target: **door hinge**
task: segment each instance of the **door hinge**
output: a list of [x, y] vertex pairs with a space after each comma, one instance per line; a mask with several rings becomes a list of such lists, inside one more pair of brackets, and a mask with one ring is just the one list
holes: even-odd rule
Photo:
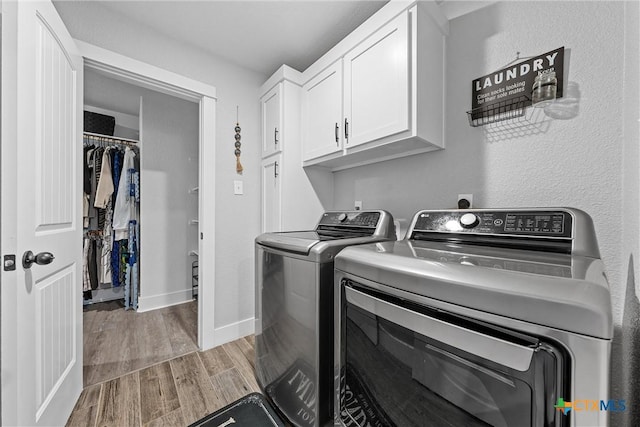
[[10, 255], [5, 255], [4, 258], [4, 271], [14, 271], [16, 268], [16, 256], [12, 254]]

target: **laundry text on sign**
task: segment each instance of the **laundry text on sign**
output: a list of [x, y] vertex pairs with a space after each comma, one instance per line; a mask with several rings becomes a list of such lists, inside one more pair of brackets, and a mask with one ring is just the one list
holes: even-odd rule
[[555, 71], [557, 79], [557, 88], [556, 97], [562, 97], [564, 46], [557, 49], [529, 59], [473, 80], [472, 85], [472, 108], [477, 108], [484, 105], [500, 101], [506, 101], [520, 97], [524, 95], [530, 96], [535, 78], [538, 74]]

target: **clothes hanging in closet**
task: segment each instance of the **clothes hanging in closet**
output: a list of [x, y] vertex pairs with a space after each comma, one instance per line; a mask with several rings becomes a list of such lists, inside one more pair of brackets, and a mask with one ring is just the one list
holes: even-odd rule
[[97, 208], [106, 209], [111, 199], [114, 189], [113, 180], [111, 170], [111, 157], [109, 152], [109, 148], [107, 148], [102, 157], [102, 161], [100, 178], [97, 186], [94, 205]]
[[129, 223], [133, 218], [135, 207], [135, 193], [133, 198], [130, 193], [130, 187], [134, 181], [133, 176], [135, 172], [134, 161], [135, 153], [128, 146], [125, 151], [118, 189], [118, 196], [115, 203], [113, 212], [112, 225], [114, 232], [115, 240], [123, 240], [128, 238], [129, 230]]
[[94, 147], [85, 137], [84, 160], [84, 193], [83, 206], [85, 231], [84, 246], [83, 286], [86, 299], [91, 297], [90, 291], [110, 285], [114, 287], [125, 286], [125, 308], [137, 309], [138, 277], [137, 269], [138, 251], [137, 243], [138, 227], [137, 222], [139, 195], [139, 173], [136, 169], [135, 155], [134, 150], [127, 146], [124, 150], [120, 146], [101, 143]]

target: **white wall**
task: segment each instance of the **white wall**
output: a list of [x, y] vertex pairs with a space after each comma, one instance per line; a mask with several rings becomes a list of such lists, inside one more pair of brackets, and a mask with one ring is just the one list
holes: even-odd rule
[[191, 279], [191, 262], [195, 259], [187, 254], [198, 247], [197, 225], [189, 225], [189, 220], [198, 218], [198, 194], [189, 194], [188, 190], [198, 185], [199, 109], [197, 104], [166, 95], [145, 90], [142, 96], [141, 167], [140, 276], [140, 310], [144, 311], [191, 300], [192, 292]]
[[[419, 209], [454, 208], [458, 193], [473, 193], [475, 207], [571, 206], [585, 210], [592, 216], [611, 288], [615, 321], [619, 336], [626, 305], [638, 306], [633, 283], [627, 289], [627, 276], [637, 274], [638, 268], [638, 117], [638, 6], [625, 2], [503, 2], [452, 20], [447, 44], [446, 83], [446, 150], [335, 173], [334, 207], [340, 209], [352, 208], [354, 200], [363, 200], [365, 208], [388, 208], [395, 217], [408, 218]], [[470, 128], [465, 111], [470, 110], [471, 84], [473, 79], [502, 68], [520, 53], [522, 57], [544, 53], [565, 46], [565, 67], [568, 71], [566, 100], [561, 104], [572, 118], [548, 120], [538, 128], [528, 127], [529, 134], [514, 137], [484, 128]], [[634, 267], [628, 273], [631, 250], [634, 254]], [[621, 391], [614, 388], [611, 397], [622, 398]], [[637, 311], [627, 321], [638, 323]], [[565, 104], [570, 97], [575, 103]]]
[[[215, 259], [201, 261], [215, 264], [215, 325], [220, 328], [253, 319], [254, 313], [254, 239], [260, 232], [260, 124], [258, 96], [259, 87], [268, 77], [224, 61], [191, 46], [178, 42], [121, 15], [115, 14], [105, 8], [98, 16], [88, 13], [82, 2], [62, 2], [55, 5], [73, 37], [78, 39], [214, 86], [217, 90], [216, 147], [216, 170], [216, 248]], [[235, 173], [234, 138], [234, 128], [236, 121], [236, 106], [239, 106], [242, 131], [242, 161], [245, 171], [241, 177]], [[244, 196], [233, 196], [233, 183], [234, 179], [242, 179], [244, 183]], [[227, 43], [229, 40], [212, 40], [211, 43]]]
[[640, 2], [625, 2], [625, 40], [624, 51], [625, 59], [623, 71], [623, 111], [623, 176], [622, 189], [623, 193], [621, 239], [622, 285], [625, 290], [624, 294], [622, 320], [621, 324], [616, 330], [613, 353], [613, 373], [615, 382], [612, 387], [612, 392], [626, 397], [632, 402], [631, 407], [619, 420], [630, 426], [640, 425], [640, 408], [637, 403], [637, 399], [640, 394], [640, 304], [638, 300], [640, 263], [640, 157], [640, 24]]

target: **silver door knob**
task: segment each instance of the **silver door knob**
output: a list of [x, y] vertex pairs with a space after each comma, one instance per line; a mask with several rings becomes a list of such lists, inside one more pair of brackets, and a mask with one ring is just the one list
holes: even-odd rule
[[35, 263], [39, 265], [46, 265], [51, 263], [55, 259], [54, 255], [49, 252], [41, 252], [35, 255], [29, 250], [24, 253], [22, 260], [22, 264], [25, 269], [31, 268], [32, 264]]

